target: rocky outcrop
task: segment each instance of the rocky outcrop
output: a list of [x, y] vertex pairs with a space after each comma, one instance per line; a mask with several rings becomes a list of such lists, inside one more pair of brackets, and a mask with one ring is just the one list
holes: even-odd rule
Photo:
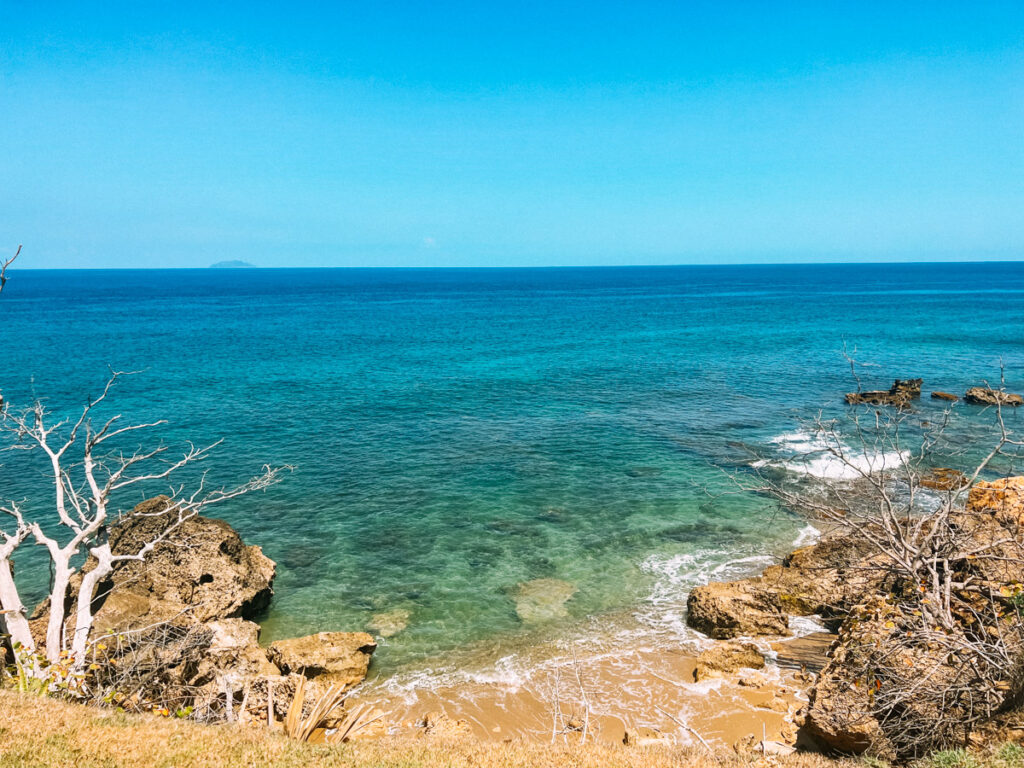
[[788, 635], [788, 617], [818, 614], [827, 619], [844, 617], [850, 607], [878, 588], [881, 580], [880, 574], [868, 567], [876, 556], [869, 543], [860, 538], [846, 535], [833, 535], [818, 543], [794, 551], [779, 565], [766, 567], [761, 576], [724, 583], [715, 582], [693, 589], [688, 602], [687, 624], [715, 639], [727, 639], [741, 636]]
[[774, 635], [789, 635], [788, 622], [778, 596], [762, 588], [757, 580], [751, 579], [724, 583], [715, 582], [692, 589], [687, 602], [687, 624], [715, 639], [730, 639], [743, 636]]
[[998, 405], [1005, 406], [1019, 406], [1024, 404], [1024, 398], [1019, 394], [1009, 393], [987, 387], [975, 386], [967, 390], [964, 396], [965, 402], [972, 404], [986, 406]]
[[694, 675], [696, 681], [721, 677], [736, 672], [741, 669], [762, 669], [765, 665], [764, 657], [754, 644], [749, 643], [723, 642], [715, 645], [704, 651], [697, 657]]
[[[228, 618], [253, 618], [267, 607], [272, 596], [276, 565], [256, 546], [246, 545], [236, 531], [225, 521], [196, 516], [184, 522], [165, 540], [157, 544], [144, 560], [120, 561], [106, 580], [99, 585], [94, 606], [96, 632], [121, 631], [162, 622], [199, 623]], [[156, 497], [138, 505], [131, 515], [110, 528], [110, 545], [114, 554], [135, 554], [165, 530], [169, 520], [160, 513], [166, 505], [166, 497]]]
[[848, 404], [858, 404], [889, 405], [899, 407], [903, 407], [909, 404], [911, 400], [920, 398], [923, 380], [919, 378], [906, 380], [897, 379], [889, 390], [869, 391], [862, 391], [846, 394], [845, 399]]
[[267, 650], [269, 659], [284, 673], [297, 673], [326, 683], [350, 688], [362, 682], [366, 677], [371, 657], [378, 645], [368, 633], [322, 632], [310, 636], [278, 641], [271, 644]]
[[[98, 585], [93, 605], [95, 634], [119, 632], [167, 623], [183, 626], [230, 618], [253, 618], [266, 608], [272, 596], [276, 566], [258, 547], [246, 545], [236, 531], [224, 521], [197, 516], [185, 521], [141, 560], [118, 561], [109, 576]], [[163, 534], [170, 521], [164, 513], [167, 497], [157, 497], [138, 504], [130, 514], [112, 526], [109, 535], [111, 550], [116, 555], [134, 555]], [[44, 600], [33, 614], [33, 630], [41, 638], [44, 634], [50, 603]], [[76, 594], [81, 581], [81, 572], [72, 577], [70, 594]], [[85, 564], [85, 572], [92, 568], [92, 562]]]
[[1000, 479], [990, 482], [979, 482], [969, 490], [967, 510], [969, 514], [990, 516], [1002, 525], [1009, 527], [1024, 527], [1024, 477], [1020, 476]]
[[931, 394], [931, 398], [950, 402], [957, 402], [960, 398], [954, 394], [941, 391], [933, 391]]
[[892, 757], [892, 749], [884, 735], [880, 724], [870, 713], [872, 691], [863, 679], [856, 679], [863, 663], [856, 655], [866, 638], [869, 642], [878, 629], [877, 621], [865, 621], [869, 612], [865, 611], [857, 622], [845, 622], [839, 638], [830, 651], [828, 663], [820, 673], [811, 691], [809, 701], [803, 712], [805, 733], [827, 748], [850, 754], [860, 754], [870, 749], [881, 757]]
[[949, 619], [924, 621], [927, 599], [917, 597], [919, 585], [914, 579], [894, 580], [850, 610], [813, 688], [803, 715], [806, 733], [825, 747], [847, 753], [869, 752], [884, 758], [912, 756], [924, 748], [962, 740], [973, 725], [999, 712], [1022, 695], [1020, 671], [991, 655], [990, 642], [1007, 658], [1020, 658], [1024, 650], [1024, 632], [1016, 610], [1024, 575], [1024, 558], [1019, 544], [1024, 523], [1024, 476], [977, 483], [969, 492], [966, 508], [949, 515], [948, 535], [952, 544], [943, 561], [952, 584], [971, 585], [971, 589], [956, 588]]

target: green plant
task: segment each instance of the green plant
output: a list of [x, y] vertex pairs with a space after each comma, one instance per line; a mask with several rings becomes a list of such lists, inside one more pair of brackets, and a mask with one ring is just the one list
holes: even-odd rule
[[923, 763], [929, 768], [981, 768], [976, 758], [964, 749], [954, 749], [950, 750], [943, 750], [932, 753]]
[[1019, 768], [1024, 765], [1024, 748], [1019, 744], [1008, 742], [1000, 747], [996, 754], [997, 760], [1010, 768]]

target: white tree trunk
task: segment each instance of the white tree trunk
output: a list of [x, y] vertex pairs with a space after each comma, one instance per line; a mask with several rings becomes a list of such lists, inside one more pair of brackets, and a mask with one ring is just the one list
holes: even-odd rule
[[65, 615], [65, 604], [70, 580], [73, 570], [68, 564], [69, 557], [54, 561], [54, 575], [53, 588], [50, 594], [50, 612], [47, 626], [45, 651], [47, 660], [51, 663], [58, 663], [63, 649], [63, 631]]
[[100, 581], [112, 572], [112, 558], [109, 544], [105, 544], [100, 547], [94, 548], [91, 552], [98, 560], [97, 566], [84, 575], [78, 592], [74, 634], [72, 640], [72, 655], [76, 669], [80, 669], [85, 665], [89, 638], [91, 633], [94, 618], [91, 605], [94, 597], [96, 588]]
[[13, 642], [18, 643], [29, 652], [33, 652], [35, 648], [35, 643], [30, 631], [25, 608], [20, 599], [13, 575], [9, 558], [0, 558], [0, 606], [7, 613], [0, 617], [0, 625], [4, 625]]

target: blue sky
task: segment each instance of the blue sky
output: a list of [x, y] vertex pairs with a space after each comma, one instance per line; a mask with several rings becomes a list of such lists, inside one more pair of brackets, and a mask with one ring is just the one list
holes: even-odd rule
[[774, 3], [336, 3], [331, 10], [304, 3], [32, 3], [0, 0], [0, 249], [25, 243], [23, 267], [204, 266], [221, 259], [243, 259], [262, 266], [454, 266], [1024, 259], [1024, 2]]

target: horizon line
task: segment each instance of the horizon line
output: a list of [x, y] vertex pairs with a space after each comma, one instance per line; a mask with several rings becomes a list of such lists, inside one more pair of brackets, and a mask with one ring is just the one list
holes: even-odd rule
[[529, 270], [556, 269], [669, 269], [695, 267], [708, 267], [733, 268], [740, 267], [829, 266], [885, 266], [908, 265], [1024, 264], [1024, 257], [1011, 259], [958, 260], [826, 261], [820, 262], [804, 261], [753, 262], [717, 263], [699, 262], [664, 264], [528, 265], [417, 265], [404, 266], [394, 265], [369, 266], [351, 265], [321, 266], [262, 266], [256, 265], [225, 267], [205, 266], [106, 267], [31, 267], [13, 266], [8, 268], [8, 273], [35, 271], [206, 271], [226, 272], [290, 270]]

